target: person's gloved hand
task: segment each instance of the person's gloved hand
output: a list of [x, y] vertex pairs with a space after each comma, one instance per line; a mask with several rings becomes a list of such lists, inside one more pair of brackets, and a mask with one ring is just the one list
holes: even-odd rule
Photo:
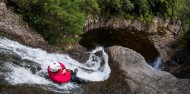
[[62, 74], [65, 74], [66, 73], [66, 69], [64, 68], [62, 68]]

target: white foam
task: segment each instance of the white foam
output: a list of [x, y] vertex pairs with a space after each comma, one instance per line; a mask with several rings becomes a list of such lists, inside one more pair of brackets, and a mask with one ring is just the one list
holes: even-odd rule
[[162, 63], [162, 61], [161, 57], [159, 57], [155, 60], [153, 68], [159, 70], [161, 70], [160, 67]]
[[[75, 60], [71, 58], [67, 55], [66, 54], [52, 53], [47, 53], [46, 51], [36, 48], [34, 48], [28, 47], [18, 43], [19, 42], [8, 40], [10, 39], [0, 37], [0, 47], [1, 49], [5, 49], [17, 54], [24, 60], [25, 59], [33, 61], [39, 64], [42, 70], [39, 71], [42, 72], [46, 74], [47, 76], [47, 68], [50, 63], [57, 62], [59, 61], [65, 64], [66, 68], [70, 69], [74, 70], [72, 69], [78, 68], [78, 72], [77, 76], [90, 81], [102, 81], [107, 80], [111, 71], [111, 70], [108, 64], [108, 56], [104, 51], [102, 47], [99, 47], [91, 52], [90, 53], [90, 57], [88, 61], [84, 64], [82, 64]], [[10, 83], [13, 84], [24, 84], [22, 83], [29, 84], [42, 84], [47, 85], [51, 84], [52, 85], [57, 85], [53, 83], [48, 79], [45, 79], [44, 77], [37, 74], [33, 74], [29, 69], [13, 64], [10, 62], [6, 62], [5, 67], [10, 68], [12, 71], [8, 73], [7, 74], [6, 80]], [[70, 84], [72, 83], [68, 83], [68, 85], [61, 86], [63, 87], [61, 88], [75, 87]], [[99, 50], [102, 54], [102, 56], [96, 56], [95, 53], [98, 52]], [[102, 61], [104, 61], [104, 64], [101, 64]], [[60, 85], [56, 87], [59, 87], [60, 89]]]
[[[3, 64], [12, 70], [12, 72], [8, 73], [7, 74], [6, 80], [13, 84], [20, 84], [24, 83], [35, 84], [49, 84], [50, 82], [46, 79], [35, 74], [32, 74], [30, 70], [22, 67], [16, 66], [18, 65], [13, 65], [13, 64], [9, 62], [10, 63], [6, 62], [7, 63]], [[30, 77], [30, 79], [27, 78]]]

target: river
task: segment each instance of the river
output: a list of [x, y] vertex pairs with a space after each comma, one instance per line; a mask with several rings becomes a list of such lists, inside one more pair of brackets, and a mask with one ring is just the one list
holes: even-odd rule
[[[66, 67], [67, 68], [73, 70], [78, 67], [78, 71], [77, 76], [91, 82], [96, 82], [103, 81], [108, 79], [111, 71], [110, 67], [108, 64], [108, 56], [104, 51], [103, 47], [98, 47], [89, 53], [89, 59], [85, 62], [87, 63], [81, 63], [71, 58], [66, 54], [54, 53], [49, 53], [45, 51], [38, 48], [33, 48], [25, 46], [15, 41], [13, 41], [3, 37], [0, 37], [0, 51], [1, 55], [4, 60], [0, 64], [0, 72], [1, 76], [3, 76], [5, 81], [12, 85], [23, 84], [34, 84], [43, 85], [47, 88], [51, 90], [57, 90], [57, 92], [63, 92], [71, 90], [74, 88], [79, 88], [80, 86], [76, 84], [72, 83], [60, 84], [56, 84], [49, 80], [49, 78], [47, 72], [47, 68], [50, 63], [57, 62], [59, 61], [64, 63]], [[100, 55], [96, 55], [97, 52], [102, 54]]]

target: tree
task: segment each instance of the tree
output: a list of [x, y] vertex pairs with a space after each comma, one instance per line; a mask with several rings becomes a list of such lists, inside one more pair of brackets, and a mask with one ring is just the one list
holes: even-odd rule
[[81, 0], [8, 0], [8, 3], [13, 3], [18, 7], [17, 11], [21, 14], [23, 15], [25, 21], [29, 22], [41, 35], [45, 37], [45, 39], [49, 41], [49, 43], [54, 44], [61, 44], [58, 42], [66, 40], [65, 39], [65, 38], [74, 36], [82, 33], [82, 30], [83, 24], [85, 20], [85, 15], [81, 10], [80, 8]]
[[177, 2], [178, 4], [178, 6], [177, 15], [182, 22], [183, 33], [182, 34], [183, 38], [185, 41], [186, 42], [187, 42], [189, 46], [190, 44], [190, 8], [189, 4], [190, 6], [190, 1], [188, 0], [182, 0]]

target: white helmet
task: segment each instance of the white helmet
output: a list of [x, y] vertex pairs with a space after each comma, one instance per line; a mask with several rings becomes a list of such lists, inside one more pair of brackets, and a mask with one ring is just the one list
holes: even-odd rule
[[57, 72], [61, 67], [59, 63], [57, 62], [53, 62], [55, 63], [51, 63], [50, 66], [50, 71], [53, 72]]

